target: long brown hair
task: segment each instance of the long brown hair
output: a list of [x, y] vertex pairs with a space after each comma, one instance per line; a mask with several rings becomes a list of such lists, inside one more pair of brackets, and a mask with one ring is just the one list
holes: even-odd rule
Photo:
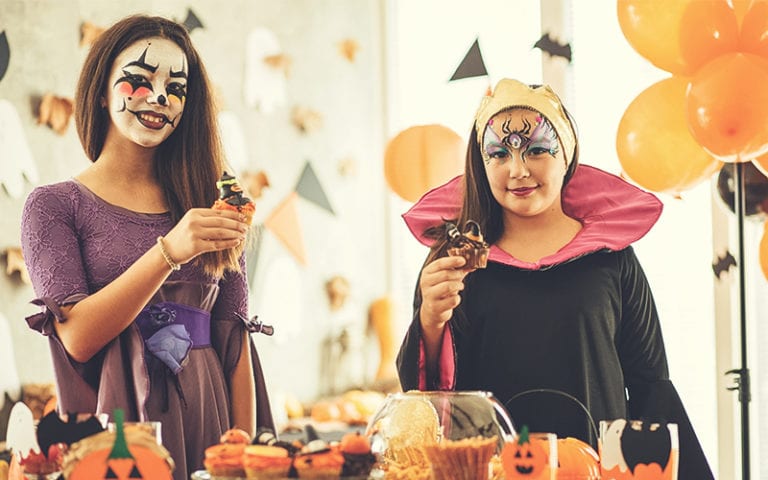
[[[149, 37], [160, 37], [175, 42], [186, 55], [189, 70], [184, 114], [175, 130], [155, 151], [154, 172], [163, 189], [171, 217], [175, 224], [190, 208], [211, 206], [217, 198], [216, 180], [220, 177], [224, 169], [223, 151], [217, 125], [212, 92], [206, 71], [185, 27], [163, 17], [140, 15], [133, 15], [119, 21], [100, 35], [88, 53], [78, 81], [75, 99], [75, 120], [78, 134], [86, 154], [95, 163], [103, 148], [110, 121], [108, 111], [101, 106], [101, 98], [107, 94], [109, 76], [116, 56], [135, 42]], [[195, 260], [210, 275], [218, 277], [228, 270], [239, 271], [243, 244], [238, 248], [203, 254]]]
[[[473, 220], [478, 223], [487, 243], [494, 244], [501, 236], [503, 232], [503, 219], [501, 207], [492, 194], [487, 176], [481, 151], [477, 138], [477, 129], [473, 126], [469, 136], [463, 180], [463, 200], [461, 209], [457, 219], [443, 219], [461, 226], [468, 220]], [[425, 265], [440, 257], [447, 255], [447, 237], [443, 226], [429, 228], [425, 233], [435, 241], [426, 260]], [[578, 165], [579, 150], [578, 141], [576, 141], [573, 156], [564, 177], [563, 188], [567, 185]], [[564, 109], [574, 133], [576, 133], [575, 123], [569, 112]]]

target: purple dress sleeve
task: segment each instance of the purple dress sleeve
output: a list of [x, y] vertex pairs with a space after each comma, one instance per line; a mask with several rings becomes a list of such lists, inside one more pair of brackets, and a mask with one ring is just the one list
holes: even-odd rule
[[27, 199], [22, 213], [21, 234], [22, 251], [36, 295], [41, 299], [52, 299], [56, 304], [75, 303], [68, 300], [75, 296], [83, 297], [88, 294], [88, 287], [79, 243], [77, 238], [74, 211], [78, 206], [74, 195], [68, 198], [66, 191], [47, 187], [35, 188]]

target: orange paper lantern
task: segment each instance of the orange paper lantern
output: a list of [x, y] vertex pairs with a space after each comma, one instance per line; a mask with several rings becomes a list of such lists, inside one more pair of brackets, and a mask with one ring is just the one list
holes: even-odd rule
[[672, 77], [653, 84], [637, 96], [627, 108], [619, 124], [616, 141], [618, 157], [625, 175], [642, 187], [652, 191], [676, 195], [695, 186], [719, 170], [722, 164], [699, 145], [689, 131], [685, 113], [685, 96], [688, 82], [680, 77]]
[[441, 185], [462, 172], [466, 150], [466, 142], [454, 131], [442, 125], [433, 124], [429, 125], [414, 126], [402, 131], [391, 140], [386, 147], [384, 161], [385, 177], [390, 188], [403, 199], [414, 202], [430, 189]]
[[727, 162], [748, 161], [768, 151], [768, 63], [768, 59], [749, 53], [733, 53], [720, 56], [700, 69], [692, 79], [687, 96], [687, 119], [694, 138], [709, 152], [722, 160]]
[[703, 64], [726, 52], [734, 51], [738, 44], [738, 28], [736, 15], [725, 0], [618, 0], [617, 5], [618, 20], [622, 31], [629, 43], [637, 52], [656, 66], [674, 74], [691, 75]]

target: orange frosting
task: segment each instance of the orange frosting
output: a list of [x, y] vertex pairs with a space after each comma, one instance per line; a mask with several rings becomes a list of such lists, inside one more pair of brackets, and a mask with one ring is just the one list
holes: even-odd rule
[[295, 458], [295, 465], [297, 469], [330, 468], [341, 468], [344, 462], [344, 456], [336, 450], [327, 452], [301, 455]]

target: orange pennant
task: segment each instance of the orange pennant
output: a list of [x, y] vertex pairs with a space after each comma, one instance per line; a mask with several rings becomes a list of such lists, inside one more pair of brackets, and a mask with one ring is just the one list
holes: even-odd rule
[[298, 194], [294, 191], [289, 194], [271, 213], [264, 223], [265, 227], [269, 229], [284, 245], [294, 256], [301, 265], [306, 266], [307, 264], [302, 232], [300, 226], [298, 219], [297, 205]]

